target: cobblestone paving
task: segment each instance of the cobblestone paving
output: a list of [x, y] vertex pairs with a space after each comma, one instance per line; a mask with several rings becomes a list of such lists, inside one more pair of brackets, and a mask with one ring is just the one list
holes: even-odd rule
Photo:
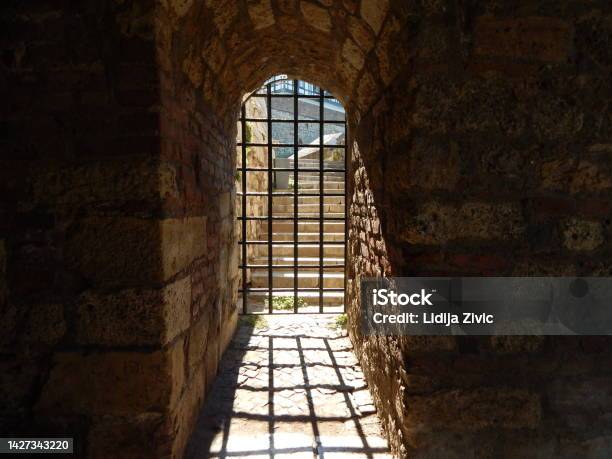
[[186, 453], [186, 459], [215, 458], [337, 458], [390, 458], [386, 443], [359, 365], [353, 354], [350, 342], [344, 331], [335, 328], [335, 315], [278, 315], [265, 317], [259, 326], [241, 325], [223, 359], [219, 375], [204, 407]]

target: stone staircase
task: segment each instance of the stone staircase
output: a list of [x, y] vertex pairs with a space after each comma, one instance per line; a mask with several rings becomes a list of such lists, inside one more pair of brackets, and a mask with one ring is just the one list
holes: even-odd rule
[[[272, 263], [275, 267], [272, 272], [272, 288], [289, 290], [272, 293], [277, 298], [272, 301], [275, 313], [292, 313], [292, 301], [288, 297], [293, 298], [296, 281], [298, 289], [320, 288], [319, 262], [320, 258], [320, 221], [297, 221], [298, 258], [297, 264], [304, 267], [299, 268], [296, 280], [292, 266], [294, 262], [294, 220], [272, 222]], [[344, 268], [324, 265], [344, 265], [344, 255], [345, 221], [325, 221], [323, 225], [323, 288], [344, 288]], [[323, 184], [324, 192], [342, 195], [323, 198], [323, 218], [344, 218], [345, 213], [344, 192], [344, 172], [325, 172]], [[298, 196], [297, 217], [320, 218], [320, 196]], [[273, 196], [273, 217], [295, 218], [294, 196]], [[297, 186], [300, 193], [319, 193], [319, 172], [299, 172]], [[319, 312], [319, 291], [298, 291], [299, 312]], [[265, 291], [250, 291], [247, 305], [249, 313], [266, 312], [269, 293]], [[344, 292], [323, 292], [323, 304], [325, 312], [343, 312]], [[251, 289], [267, 289], [269, 285], [268, 269], [251, 269]], [[249, 264], [268, 265], [268, 245], [259, 245]], [[318, 160], [299, 159], [299, 168], [319, 168]], [[287, 188], [274, 188], [272, 192], [294, 192], [295, 183], [290, 176]], [[268, 240], [268, 221], [260, 221], [261, 229], [261, 240]], [[325, 161], [325, 168], [344, 168], [343, 163]], [[288, 309], [280, 309], [281, 302]], [[291, 160], [289, 167], [294, 167]]]

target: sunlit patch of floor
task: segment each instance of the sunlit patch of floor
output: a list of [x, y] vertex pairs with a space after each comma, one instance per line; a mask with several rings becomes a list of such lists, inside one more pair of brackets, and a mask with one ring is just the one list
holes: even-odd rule
[[256, 324], [242, 323], [224, 357], [218, 378], [208, 396], [186, 454], [187, 459], [214, 458], [311, 458], [315, 457], [336, 458], [387, 458], [391, 457], [360, 367], [352, 352], [350, 341], [343, 330], [336, 326], [335, 315], [267, 316]]

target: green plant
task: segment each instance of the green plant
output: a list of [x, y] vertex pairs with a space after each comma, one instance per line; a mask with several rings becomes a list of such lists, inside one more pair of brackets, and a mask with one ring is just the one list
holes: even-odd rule
[[238, 183], [241, 179], [241, 171], [236, 171], [235, 175], [235, 179]]
[[335, 320], [335, 327], [337, 328], [346, 329], [348, 322], [348, 316], [344, 313], [339, 315], [338, 315]]
[[[272, 298], [272, 308], [275, 310], [294, 310], [294, 296], [277, 296]], [[297, 300], [297, 304], [298, 308], [301, 307], [306, 306], [306, 303], [304, 299], [298, 296]], [[269, 306], [269, 301], [270, 300], [266, 299], [266, 306]]]
[[245, 141], [249, 144], [252, 140], [252, 128], [250, 124], [248, 123], [246, 123]]
[[240, 317], [240, 325], [250, 327], [254, 329], [259, 329], [267, 327], [267, 322], [264, 316], [258, 315], [245, 315]]

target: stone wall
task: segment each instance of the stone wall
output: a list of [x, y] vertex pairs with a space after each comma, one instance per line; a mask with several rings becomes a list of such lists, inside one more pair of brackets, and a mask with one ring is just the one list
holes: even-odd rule
[[236, 320], [237, 247], [234, 229], [234, 130], [228, 136], [212, 113], [196, 100], [190, 86], [161, 68], [156, 47], [155, 4], [147, 1], [110, 2], [86, 1], [68, 5], [55, 2], [11, 2], [3, 7], [2, 114], [2, 156], [0, 160], [0, 430], [3, 435], [75, 436], [77, 457], [122, 458], [180, 457]]
[[[611, 60], [609, 41], [612, 31], [612, 10], [602, 3], [556, 2], [520, 2], [520, 6], [485, 1], [451, 4], [447, 2], [411, 2], [404, 16], [387, 19], [377, 45], [410, 58], [356, 127], [352, 163], [354, 181], [351, 198], [349, 309], [351, 333], [394, 450], [402, 457], [533, 457], [592, 457], [609, 455], [612, 450], [612, 405], [607, 387], [612, 383], [610, 340], [604, 337], [391, 337], [365, 338], [357, 327], [360, 312], [358, 280], [361, 275], [427, 276], [512, 275], [612, 275], [612, 173]], [[380, 75], [374, 75], [374, 81], [385, 80], [383, 61], [378, 60]]]
[[0, 425], [3, 434], [74, 434], [81, 457], [180, 457], [235, 320], [238, 248], [234, 230], [236, 121], [242, 97], [278, 72], [310, 81], [334, 93], [347, 109], [352, 140], [349, 292], [350, 331], [395, 453], [401, 456], [532, 455], [608, 455], [611, 448], [610, 347], [606, 338], [556, 338], [367, 339], [359, 334], [358, 280], [360, 275], [577, 274], [610, 275], [611, 235], [611, 9], [608, 0], [577, 1], [248, 0], [132, 0], [117, 2], [86, 0], [79, 2], [8, 2], [2, 10], [2, 156], [0, 160], [0, 309], [1, 318]]
[[[247, 192], [268, 192], [268, 172], [247, 171], [246, 180]], [[247, 155], [246, 167], [263, 168], [267, 167], [268, 157], [267, 147], [249, 146], [247, 150]], [[267, 196], [248, 196], [246, 202], [246, 215], [253, 217], [268, 216], [267, 209], [268, 205]], [[256, 143], [267, 143], [267, 123], [250, 123], [246, 125], [246, 141]], [[267, 108], [263, 99], [251, 98], [246, 102], [246, 116], [249, 118], [262, 119], [267, 117]], [[254, 220], [247, 220], [246, 225], [247, 240], [267, 240], [264, 229], [265, 222]], [[248, 244], [247, 249], [247, 259], [249, 264], [254, 264], [256, 256], [267, 256], [267, 246], [263, 246]], [[236, 159], [237, 167], [242, 167], [242, 154], [241, 147], [237, 147]], [[237, 215], [242, 214], [242, 196], [236, 196], [236, 203]], [[234, 231], [237, 236], [241, 236], [241, 220], [236, 220]], [[241, 172], [237, 174], [236, 189], [241, 191], [242, 183]], [[247, 268], [246, 273], [247, 282], [250, 282], [252, 270]], [[239, 125], [237, 141], [242, 141], [241, 127]]]

